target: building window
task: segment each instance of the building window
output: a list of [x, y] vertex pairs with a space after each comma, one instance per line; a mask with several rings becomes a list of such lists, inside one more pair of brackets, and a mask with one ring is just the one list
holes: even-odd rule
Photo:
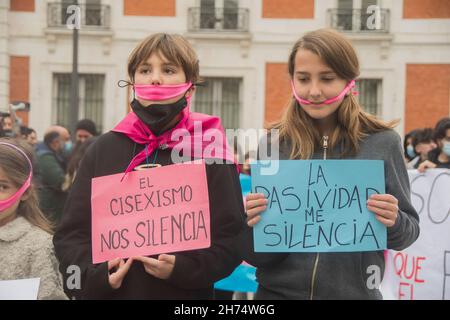
[[[103, 118], [104, 98], [103, 94], [104, 90], [104, 75], [94, 74], [81, 74], [79, 77], [79, 107], [78, 120], [88, 118], [92, 120], [96, 123], [98, 131], [102, 133]], [[70, 118], [70, 101], [71, 79], [71, 74], [59, 74], [54, 74], [53, 107], [53, 122], [66, 127], [69, 128], [71, 123]]]
[[381, 115], [382, 87], [382, 80], [378, 79], [361, 79], [356, 82], [356, 86], [358, 93], [358, 99], [361, 105], [365, 111], [373, 115], [377, 116]]
[[193, 105], [193, 111], [217, 116], [221, 118], [222, 124], [225, 129], [234, 129], [239, 128], [240, 124], [241, 94], [242, 78], [205, 78], [205, 82], [203, 86], [198, 86], [194, 95], [195, 99]]
[[237, 29], [238, 25], [238, 0], [224, 0], [220, 1], [212, 0], [201, 0], [200, 5], [200, 25], [202, 29]]
[[[110, 22], [110, 6], [101, 4], [101, 0], [78, 0], [78, 7], [80, 8], [81, 18], [80, 23], [82, 27], [103, 28], [109, 28]], [[47, 21], [49, 27], [65, 27], [67, 22], [70, 21], [74, 23], [73, 19], [68, 20], [73, 16], [73, 11], [66, 12], [68, 8], [73, 5], [73, 0], [62, 0], [58, 2], [49, 2], [47, 5]]]
[[215, 29], [216, 20], [215, 13], [215, 0], [201, 0], [200, 13], [200, 28], [203, 29]]
[[245, 8], [239, 8], [239, 0], [200, 0], [200, 7], [188, 8], [188, 27], [189, 31], [226, 31], [243, 32], [248, 31], [249, 10]]
[[352, 30], [353, 8], [353, 0], [339, 0], [338, 3], [337, 23], [337, 27], [342, 30]]
[[[378, 5], [379, 0], [338, 0], [336, 9], [330, 9], [328, 10], [331, 27], [341, 31], [362, 32], [374, 31], [381, 32], [389, 32], [389, 10], [380, 8], [378, 18], [376, 13], [371, 10], [370, 13], [366, 13], [370, 6]], [[374, 20], [379, 19], [379, 24]]]
[[369, 26], [368, 22], [370, 18], [370, 16], [374, 13], [367, 13], [367, 9], [371, 6], [378, 5], [378, 1], [376, 0], [362, 0], [362, 4], [361, 8], [359, 26], [359, 30], [364, 31], [370, 31], [371, 29]]
[[228, 30], [233, 30], [238, 28], [238, 1], [236, 0], [226, 0], [228, 1], [224, 1], [223, 18], [223, 29]]

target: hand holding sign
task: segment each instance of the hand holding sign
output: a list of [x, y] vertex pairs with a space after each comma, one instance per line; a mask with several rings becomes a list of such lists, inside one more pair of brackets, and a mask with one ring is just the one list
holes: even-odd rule
[[146, 272], [156, 277], [164, 280], [169, 278], [174, 268], [176, 259], [175, 255], [162, 254], [158, 256], [158, 259], [147, 257], [135, 257], [134, 260], [141, 261], [143, 264]]
[[109, 261], [108, 262], [108, 270], [110, 273], [108, 278], [110, 286], [114, 289], [116, 289], [120, 288], [123, 280], [125, 276], [130, 268], [133, 261], [132, 257], [125, 263], [123, 259], [117, 258], [116, 259]]
[[247, 224], [252, 227], [257, 223], [261, 220], [260, 214], [263, 212], [267, 209], [268, 200], [265, 198], [264, 194], [249, 193], [246, 197], [246, 205], [245, 203], [247, 218]]
[[367, 208], [375, 214], [376, 219], [388, 227], [392, 227], [395, 223], [397, 219], [398, 215], [398, 200], [394, 196], [387, 194], [373, 194], [367, 202]]

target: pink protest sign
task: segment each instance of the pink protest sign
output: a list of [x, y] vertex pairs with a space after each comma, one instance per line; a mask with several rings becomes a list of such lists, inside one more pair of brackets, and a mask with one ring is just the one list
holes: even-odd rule
[[139, 171], [130, 172], [122, 181], [123, 173], [96, 178], [92, 179], [92, 245], [93, 263], [99, 263], [117, 258], [125, 258], [206, 248], [210, 246], [210, 217], [208, 191], [205, 164], [197, 164], [192, 163], [172, 165]]

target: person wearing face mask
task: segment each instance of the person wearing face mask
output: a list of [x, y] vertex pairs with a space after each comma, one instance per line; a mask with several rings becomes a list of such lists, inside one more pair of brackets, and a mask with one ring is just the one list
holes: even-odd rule
[[443, 168], [450, 169], [450, 118], [447, 117], [440, 120], [436, 125], [434, 131], [434, 140], [438, 147], [430, 151], [428, 155], [428, 160], [420, 164], [418, 168], [419, 172], [424, 172], [430, 168]]
[[40, 180], [39, 183], [39, 191], [40, 205], [41, 209], [49, 219], [58, 224], [61, 218], [67, 194], [63, 189], [63, 184], [65, 180], [65, 174], [66, 168], [65, 157], [67, 141], [69, 136], [67, 129], [55, 125], [48, 130], [44, 137], [44, 141], [38, 145], [36, 150], [38, 170]]
[[[279, 130], [279, 160], [336, 159], [383, 160], [385, 176], [385, 194], [374, 194], [368, 198], [366, 208], [387, 230], [387, 249], [403, 250], [415, 242], [419, 235], [419, 217], [411, 203], [410, 186], [403, 156], [400, 136], [392, 129], [397, 122], [387, 123], [363, 111], [352, 90], [360, 71], [357, 54], [350, 41], [334, 30], [322, 29], [307, 33], [295, 43], [288, 60], [288, 70], [291, 82], [292, 98], [281, 120], [271, 128]], [[383, 299], [378, 287], [369, 285], [371, 273], [367, 270], [374, 267], [381, 271], [376, 281], [381, 284], [385, 265], [383, 250], [366, 252], [321, 252], [263, 253], [254, 251], [252, 228], [259, 223], [269, 204], [264, 194], [249, 193], [246, 199], [247, 223], [249, 227], [242, 235], [248, 241], [242, 240], [242, 258], [257, 268], [256, 276], [259, 284], [255, 299], [284, 299], [314, 300], [365, 299], [370, 300]], [[297, 178], [307, 180], [307, 176]]]
[[[77, 171], [60, 226], [55, 233], [54, 242], [56, 253], [61, 265], [60, 269], [65, 277], [71, 276], [64, 272], [68, 266], [75, 265], [81, 267], [81, 288], [65, 288], [67, 295], [77, 299], [213, 299], [213, 283], [228, 276], [241, 261], [237, 249], [236, 236], [245, 225], [245, 216], [237, 169], [227, 143], [220, 143], [221, 156], [211, 162], [206, 162], [206, 175], [208, 187], [211, 225], [211, 246], [204, 249], [124, 259], [117, 258], [103, 263], [93, 264], [91, 231], [91, 182], [93, 178], [120, 173], [124, 176], [147, 163], [165, 166], [173, 164], [177, 160], [172, 157], [172, 150], [178, 146], [179, 139], [173, 140], [172, 135], [179, 130], [188, 134], [195, 139], [204, 137], [205, 130], [212, 129], [224, 133], [219, 118], [190, 111], [192, 95], [199, 80], [199, 64], [197, 56], [189, 42], [181, 36], [160, 33], [146, 38], [132, 51], [128, 63], [128, 74], [135, 98], [131, 103], [131, 112], [110, 131], [97, 138], [87, 151]], [[199, 149], [191, 148], [181, 155], [184, 160], [203, 158], [204, 144], [199, 144]]]
[[417, 156], [407, 163], [407, 169], [418, 169], [419, 165], [428, 159], [428, 153], [432, 150], [436, 148], [436, 144], [433, 139], [433, 133], [434, 133], [432, 128], [421, 129], [416, 131], [412, 139], [411, 145], [415, 154], [417, 154]]
[[412, 160], [417, 157], [417, 155], [414, 150], [414, 148], [412, 144], [413, 139], [415, 135], [419, 130], [420, 129], [416, 129], [409, 132], [405, 135], [403, 144], [404, 150], [404, 155], [406, 163], [410, 162]]

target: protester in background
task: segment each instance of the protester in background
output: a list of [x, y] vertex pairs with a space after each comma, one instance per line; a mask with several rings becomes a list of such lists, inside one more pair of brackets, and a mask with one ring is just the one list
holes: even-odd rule
[[32, 162], [33, 168], [33, 174], [35, 182], [35, 188], [40, 191], [40, 187], [41, 177], [38, 162], [37, 164], [38, 159], [36, 154], [36, 150], [35, 148], [38, 142], [37, 141], [37, 136], [35, 130], [31, 128], [29, 128], [25, 126], [20, 126], [20, 135], [21, 139], [27, 142], [32, 148], [33, 158], [32, 157], [33, 163]]
[[0, 123], [2, 130], [2, 136], [5, 137], [14, 137], [13, 123], [12, 116], [11, 118], [10, 114], [4, 114], [4, 115], [1, 119]]
[[447, 117], [440, 120], [436, 125], [434, 131], [434, 139], [438, 147], [429, 152], [427, 161], [425, 161], [419, 165], [418, 169], [421, 173], [430, 168], [445, 168], [450, 169], [450, 118]]
[[415, 132], [414, 136], [413, 134], [412, 144], [414, 151], [417, 156], [406, 164], [408, 169], [417, 169], [421, 163], [428, 159], [428, 153], [432, 150], [436, 148], [436, 144], [433, 139], [433, 128], [424, 128], [426, 129], [421, 129]]
[[33, 147], [37, 144], [37, 135], [35, 130], [31, 128], [25, 126], [21, 126], [20, 129], [21, 138], [25, 140]]
[[52, 241], [52, 225], [39, 209], [37, 197], [32, 180], [32, 154], [29, 146], [23, 143], [9, 139], [0, 139], [0, 267], [0, 280], [14, 280], [36, 278], [40, 279], [38, 299], [67, 299], [62, 287], [62, 280], [58, 270], [58, 263], [55, 257]]
[[[63, 167], [65, 171], [71, 154], [73, 149], [73, 144], [71, 135], [69, 131], [66, 127], [57, 125], [53, 125], [53, 126], [48, 127], [44, 134], [44, 136], [49, 133], [52, 132], [58, 132], [60, 136], [62, 145], [62, 148], [59, 153], [60, 156], [63, 161]], [[36, 147], [38, 148], [43, 144], [38, 144]]]
[[416, 129], [409, 132], [405, 135], [403, 143], [404, 151], [404, 155], [406, 163], [407, 163], [414, 159], [417, 155], [414, 150], [412, 143], [414, 136], [420, 129]]
[[76, 176], [77, 171], [82, 160], [85, 155], [87, 150], [96, 139], [95, 137], [91, 137], [83, 141], [85, 142], [78, 141], [75, 146], [71, 155], [69, 162], [67, 166], [67, 171], [62, 189], [65, 191], [69, 191], [70, 187], [71, 187]]
[[[373, 194], [367, 201], [367, 208], [387, 229], [387, 248], [401, 251], [414, 243], [419, 234], [419, 219], [410, 199], [410, 185], [402, 153], [401, 140], [397, 133], [392, 129], [396, 122], [386, 123], [363, 111], [351, 90], [360, 73], [358, 58], [351, 42], [338, 32], [328, 29], [322, 29], [306, 33], [294, 46], [288, 61], [288, 67], [293, 97], [282, 118], [273, 128], [279, 130], [279, 159], [373, 159], [384, 161], [385, 179], [385, 194]], [[383, 299], [378, 287], [368, 287], [370, 274], [367, 270], [375, 265], [381, 272], [379, 281], [381, 282], [385, 264], [383, 251], [363, 252], [301, 253], [254, 253], [253, 228], [248, 228], [245, 234], [247, 241], [243, 241], [243, 259], [258, 268], [257, 277], [259, 284], [255, 299]], [[267, 209], [268, 201], [263, 194], [250, 193], [247, 197], [246, 205], [248, 226], [252, 227], [260, 221], [262, 213]]]
[[84, 119], [77, 122], [75, 132], [75, 142], [83, 142], [92, 137], [96, 136], [97, 134], [96, 124], [91, 120], [89, 119]]
[[65, 180], [65, 174], [66, 166], [64, 156], [65, 146], [67, 142], [68, 133], [66, 129], [59, 127], [58, 131], [50, 131], [44, 135], [44, 142], [38, 145], [37, 149], [37, 153], [40, 176], [40, 187], [39, 194], [41, 210], [46, 214], [48, 218], [58, 224], [61, 218], [67, 195], [63, 190], [62, 187]]

